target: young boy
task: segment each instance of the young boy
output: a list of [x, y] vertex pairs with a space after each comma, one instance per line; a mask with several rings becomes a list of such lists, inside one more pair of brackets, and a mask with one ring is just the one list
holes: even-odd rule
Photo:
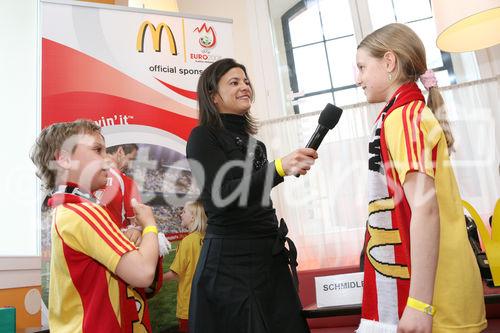
[[143, 228], [142, 242], [139, 250], [123, 235], [104, 208], [99, 205], [92, 192], [105, 186], [108, 167], [105, 162], [105, 143], [99, 127], [90, 121], [80, 120], [75, 122], [54, 124], [42, 130], [34, 146], [31, 157], [37, 168], [37, 174], [51, 193], [48, 205], [53, 208], [50, 292], [49, 293], [49, 324], [52, 332], [151, 332], [148, 309], [145, 300], [134, 287], [143, 288], [150, 286], [154, 278], [158, 257], [158, 247], [157, 228], [151, 208], [138, 203], [134, 204], [137, 221]]

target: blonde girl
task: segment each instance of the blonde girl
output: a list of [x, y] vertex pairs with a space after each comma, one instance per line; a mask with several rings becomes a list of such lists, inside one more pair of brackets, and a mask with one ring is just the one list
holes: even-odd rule
[[176, 255], [169, 271], [163, 274], [164, 280], [178, 280], [176, 317], [177, 316], [179, 323], [179, 332], [188, 332], [189, 303], [191, 292], [191, 284], [200, 253], [207, 224], [207, 218], [201, 201], [191, 201], [186, 203], [181, 214], [181, 226], [188, 229], [190, 234], [181, 241], [178, 247]]
[[[467, 237], [461, 199], [449, 158], [454, 140], [445, 117], [445, 108], [433, 72], [427, 69], [424, 45], [414, 31], [402, 24], [390, 24], [371, 33], [359, 44], [356, 57], [358, 70], [357, 83], [365, 92], [368, 102], [373, 103], [386, 102], [375, 123], [369, 146], [369, 203], [368, 236], [366, 241], [364, 290], [362, 308], [362, 318], [358, 332], [479, 332], [486, 328], [483, 289], [477, 264]], [[429, 92], [427, 103], [416, 83], [419, 79]]]

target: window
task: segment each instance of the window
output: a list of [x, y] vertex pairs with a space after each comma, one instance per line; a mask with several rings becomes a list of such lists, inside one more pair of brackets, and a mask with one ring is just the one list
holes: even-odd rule
[[[363, 36], [357, 36], [354, 24], [359, 16], [358, 11], [352, 12], [349, 0], [306, 0], [298, 3], [281, 16], [286, 54], [289, 70], [290, 85], [293, 93], [293, 106], [295, 114], [321, 110], [326, 103], [345, 105], [365, 101], [364, 93], [355, 85], [355, 57], [356, 47]], [[437, 49], [435, 43], [436, 33], [429, 0], [366, 0], [371, 26], [365, 29], [371, 31], [389, 23], [396, 22], [407, 24], [420, 36], [426, 48], [428, 67], [433, 68], [441, 85], [456, 84], [450, 55]]]
[[326, 103], [349, 104], [357, 101], [356, 91], [360, 92], [355, 84], [354, 77], [355, 70], [354, 63], [356, 44], [351, 12], [348, 0], [317, 0], [305, 2], [301, 1], [282, 16], [287, 59], [290, 69], [290, 82], [292, 90], [295, 94], [294, 103], [294, 113], [300, 113], [321, 110]]
[[437, 35], [433, 18], [432, 13], [430, 0], [415, 0], [411, 1], [399, 0], [368, 0], [368, 4], [373, 31], [387, 24], [395, 22], [404, 23], [414, 30], [421, 39], [426, 49], [427, 67], [433, 69], [441, 85], [447, 85], [456, 83], [456, 81], [449, 53], [440, 51], [435, 44]]

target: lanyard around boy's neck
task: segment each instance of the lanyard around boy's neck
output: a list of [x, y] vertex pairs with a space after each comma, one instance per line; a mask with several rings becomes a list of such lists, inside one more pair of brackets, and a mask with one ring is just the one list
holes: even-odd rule
[[58, 186], [51, 194], [48, 200], [48, 206], [53, 207], [61, 204], [68, 203], [78, 203], [88, 201], [99, 205], [99, 201], [91, 194], [79, 188], [76, 185], [70, 184]]

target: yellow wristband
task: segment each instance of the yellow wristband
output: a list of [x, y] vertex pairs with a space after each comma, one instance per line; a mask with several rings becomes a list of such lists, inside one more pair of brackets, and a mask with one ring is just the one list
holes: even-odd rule
[[158, 230], [156, 226], [149, 226], [145, 227], [142, 233], [142, 237], [143, 236], [148, 233], [151, 232], [156, 233], [154, 234], [158, 234]]
[[414, 309], [422, 312], [431, 316], [435, 315], [436, 310], [433, 306], [420, 301], [411, 297], [408, 297], [407, 302], [407, 306]]
[[283, 169], [282, 164], [282, 160], [283, 159], [279, 158], [275, 160], [275, 167], [277, 172], [279, 176], [284, 177], [286, 174], [284, 170]]

